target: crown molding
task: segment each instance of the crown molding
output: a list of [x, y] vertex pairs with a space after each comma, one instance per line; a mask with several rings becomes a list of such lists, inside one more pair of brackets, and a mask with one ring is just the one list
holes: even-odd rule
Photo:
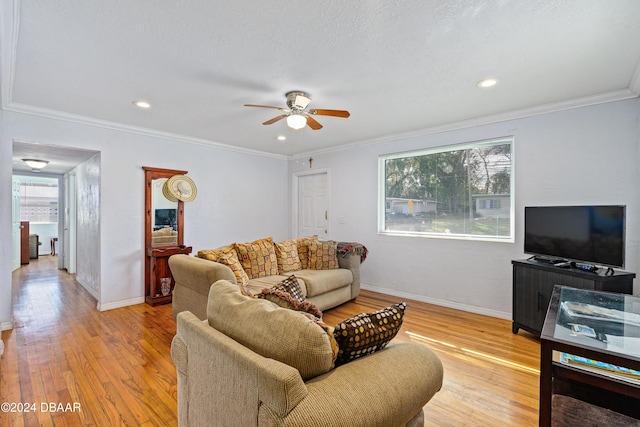
[[89, 126], [153, 137], [175, 141], [199, 145], [203, 145], [229, 151], [278, 159], [287, 159], [286, 155], [277, 154], [258, 150], [250, 149], [198, 138], [130, 125], [98, 119], [80, 115], [37, 107], [16, 103], [11, 103], [3, 110], [24, 114], [65, 121]]
[[[538, 106], [470, 119], [398, 134], [388, 135], [373, 139], [320, 150], [310, 151], [288, 156], [292, 160], [312, 155], [320, 155], [347, 149], [381, 144], [406, 139], [441, 133], [465, 129], [473, 127], [497, 123], [545, 114], [580, 108], [595, 105], [637, 98], [639, 93], [629, 88], [559, 102], [544, 104]], [[636, 83], [640, 87], [640, 71], [636, 69], [635, 77]]]

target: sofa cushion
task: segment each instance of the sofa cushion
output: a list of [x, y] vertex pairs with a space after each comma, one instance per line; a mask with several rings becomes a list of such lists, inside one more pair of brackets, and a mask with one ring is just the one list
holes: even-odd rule
[[336, 366], [382, 349], [396, 336], [402, 324], [406, 303], [402, 302], [372, 313], [361, 313], [342, 322], [335, 326], [334, 335], [338, 344], [339, 350]]
[[295, 271], [302, 269], [302, 265], [299, 257], [297, 244], [295, 240], [289, 240], [279, 243], [274, 243], [274, 246], [277, 260], [278, 274], [282, 274]]
[[326, 270], [339, 268], [337, 254], [337, 242], [333, 241], [312, 241], [309, 245], [309, 259], [307, 268], [317, 270]]
[[312, 242], [318, 241], [318, 235], [313, 236], [305, 237], [295, 239], [297, 245], [299, 258], [301, 262], [302, 269], [307, 269], [309, 260], [309, 247]]
[[234, 246], [239, 260], [250, 279], [274, 275], [278, 275], [277, 260], [272, 239], [268, 238], [260, 239], [250, 243], [235, 243]]
[[334, 357], [329, 335], [331, 328], [325, 329], [302, 313], [280, 307], [267, 300], [242, 295], [238, 286], [224, 280], [214, 282], [210, 289], [207, 310], [208, 321], [211, 326], [248, 348], [264, 357], [275, 359], [297, 369], [304, 381], [329, 371], [333, 367]]
[[305, 294], [307, 298], [312, 297], [349, 285], [353, 282], [353, 275], [350, 269], [341, 269], [323, 270], [311, 270], [309, 269], [296, 272], [296, 276], [299, 280], [303, 281], [306, 292]]

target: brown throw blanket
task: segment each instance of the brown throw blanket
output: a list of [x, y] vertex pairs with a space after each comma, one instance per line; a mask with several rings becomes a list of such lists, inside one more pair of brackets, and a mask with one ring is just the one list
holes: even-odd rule
[[337, 246], [337, 250], [338, 254], [341, 254], [344, 258], [350, 254], [354, 254], [359, 255], [361, 259], [361, 264], [366, 258], [367, 252], [368, 252], [367, 248], [363, 245], [359, 243], [353, 242], [339, 242]]

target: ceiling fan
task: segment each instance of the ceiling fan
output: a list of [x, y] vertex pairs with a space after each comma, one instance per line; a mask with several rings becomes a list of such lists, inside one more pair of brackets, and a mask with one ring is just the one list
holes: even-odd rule
[[324, 116], [330, 116], [344, 118], [348, 118], [351, 114], [345, 110], [319, 109], [309, 109], [308, 106], [311, 102], [311, 98], [307, 93], [299, 91], [291, 91], [286, 94], [286, 103], [289, 108], [252, 104], [243, 104], [248, 107], [255, 107], [277, 109], [284, 113], [263, 123], [263, 125], [270, 125], [285, 118], [287, 119], [287, 125], [294, 129], [301, 129], [307, 124], [312, 130], [318, 130], [323, 127], [319, 122], [312, 117], [317, 115]]

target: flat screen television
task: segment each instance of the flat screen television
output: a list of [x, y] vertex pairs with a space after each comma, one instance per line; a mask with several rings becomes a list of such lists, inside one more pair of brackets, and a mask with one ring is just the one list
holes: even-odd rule
[[607, 206], [553, 206], [525, 207], [524, 236], [524, 252], [550, 259], [554, 259], [606, 266], [623, 268], [625, 259], [625, 206], [615, 205]]
[[155, 209], [155, 221], [154, 225], [156, 229], [167, 227], [175, 227], [176, 223], [177, 223], [176, 219], [177, 209]]

